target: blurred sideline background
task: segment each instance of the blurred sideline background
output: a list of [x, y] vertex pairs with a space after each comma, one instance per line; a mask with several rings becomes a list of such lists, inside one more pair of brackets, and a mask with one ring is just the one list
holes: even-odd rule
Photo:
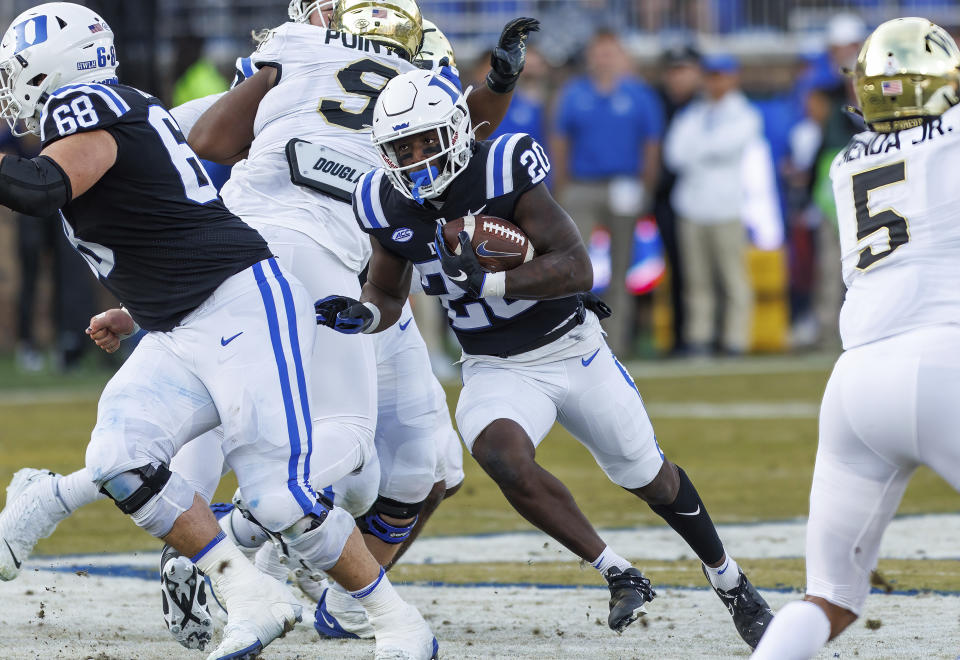
[[[896, 15], [923, 15], [950, 29], [960, 24], [960, 6], [948, 0], [796, 0], [773, 3], [747, 0], [421, 0], [424, 15], [437, 23], [453, 42], [464, 82], [482, 82], [488, 54], [505, 22], [520, 14], [540, 18], [543, 30], [532, 37], [528, 66], [502, 131], [528, 131], [544, 143], [555, 165], [549, 184], [580, 225], [595, 263], [597, 288], [613, 305], [617, 316], [606, 325], [612, 347], [622, 359], [676, 357], [839, 349], [836, 321], [843, 294], [832, 198], [826, 173], [831, 158], [858, 128], [840, 109], [852, 100], [839, 68], [851, 65], [869, 28]], [[171, 105], [227, 87], [234, 61], [252, 50], [251, 32], [286, 20], [286, 3], [280, 0], [88, 0], [116, 31], [121, 81], [155, 93]], [[14, 359], [21, 372], [67, 371], [79, 365], [115, 367], [117, 362], [93, 354], [82, 332], [88, 317], [112, 304], [79, 259], [66, 248], [57, 219], [20, 219], [0, 208], [0, 354]], [[703, 225], [717, 218], [700, 218], [677, 197], [684, 176], [703, 206], [713, 204], [714, 189], [723, 190], [730, 172], [691, 172], [670, 161], [670, 138], [678, 117], [704, 97], [707, 106], [718, 106], [725, 87], [728, 99], [745, 92], [749, 105], [743, 118], [729, 117], [734, 128], [759, 118], [757, 131], [727, 156], [738, 170], [734, 199], [725, 202], [726, 235], [709, 238]], [[451, 379], [456, 351], [434, 304], [418, 304], [418, 315], [440, 376]], [[675, 140], [679, 154], [728, 130], [719, 127]], [[25, 0], [1, 0], [0, 21], [4, 26], [33, 2]], [[32, 153], [37, 145], [6, 136], [0, 128], [0, 149]], [[599, 193], [595, 208], [580, 208], [584, 193]], [[623, 143], [636, 152], [616, 171]], [[747, 245], [739, 245], [740, 225], [746, 229]]]

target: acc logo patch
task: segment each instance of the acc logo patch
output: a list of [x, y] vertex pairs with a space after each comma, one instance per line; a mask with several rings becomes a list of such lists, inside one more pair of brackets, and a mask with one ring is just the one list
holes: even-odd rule
[[413, 235], [413, 230], [409, 228], [400, 228], [395, 231], [392, 235], [392, 240], [396, 242], [406, 242], [412, 239]]

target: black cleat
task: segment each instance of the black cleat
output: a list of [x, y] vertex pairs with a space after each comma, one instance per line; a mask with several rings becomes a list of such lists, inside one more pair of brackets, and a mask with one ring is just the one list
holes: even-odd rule
[[[713, 588], [732, 616], [736, 628], [740, 636], [751, 648], [755, 648], [768, 627], [773, 617], [773, 613], [767, 603], [740, 569], [738, 586], [734, 589], [729, 591]], [[705, 577], [711, 585], [706, 569], [702, 566]]]
[[646, 612], [645, 603], [650, 602], [656, 595], [649, 580], [636, 568], [631, 567], [621, 572], [617, 567], [611, 567], [604, 575], [608, 583], [611, 594], [608, 622], [609, 627], [618, 633], [622, 633], [628, 626]]

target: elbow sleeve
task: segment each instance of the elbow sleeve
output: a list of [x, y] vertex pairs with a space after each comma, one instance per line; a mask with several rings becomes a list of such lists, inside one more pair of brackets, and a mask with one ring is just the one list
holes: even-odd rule
[[6, 155], [0, 162], [0, 204], [20, 213], [27, 215], [42, 217], [53, 214], [66, 205], [72, 199], [72, 191], [68, 176], [56, 162], [47, 156], [41, 156], [31, 159]]

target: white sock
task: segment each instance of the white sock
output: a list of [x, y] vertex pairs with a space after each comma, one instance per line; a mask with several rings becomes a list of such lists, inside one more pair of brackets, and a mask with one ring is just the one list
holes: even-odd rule
[[817, 605], [808, 601], [795, 601], [786, 605], [777, 612], [751, 658], [758, 660], [806, 660], [814, 657], [823, 646], [828, 642], [831, 628], [829, 620], [824, 611]]
[[590, 564], [599, 571], [604, 576], [610, 568], [615, 567], [622, 571], [631, 567], [631, 563], [627, 560], [615, 552], [607, 545], [599, 556]]
[[725, 562], [721, 566], [714, 568], [704, 565], [710, 583], [716, 588], [726, 591], [730, 591], [736, 588], [739, 584], [739, 567], [733, 558], [727, 555]]
[[402, 600], [386, 576], [385, 571], [381, 568], [377, 579], [369, 585], [360, 590], [348, 592], [351, 596], [362, 604], [371, 620], [381, 615], [405, 610], [406, 603]]
[[243, 583], [249, 588], [249, 581], [256, 582], [265, 578], [254, 566], [226, 536], [221, 530], [206, 547], [190, 559], [198, 568], [211, 578], [224, 605], [229, 608], [229, 601], [238, 594], [237, 583]]
[[93, 482], [88, 471], [84, 468], [70, 474], [62, 476], [55, 482], [54, 493], [58, 500], [58, 504], [62, 506], [68, 515], [77, 509], [108, 496], [101, 493]]

